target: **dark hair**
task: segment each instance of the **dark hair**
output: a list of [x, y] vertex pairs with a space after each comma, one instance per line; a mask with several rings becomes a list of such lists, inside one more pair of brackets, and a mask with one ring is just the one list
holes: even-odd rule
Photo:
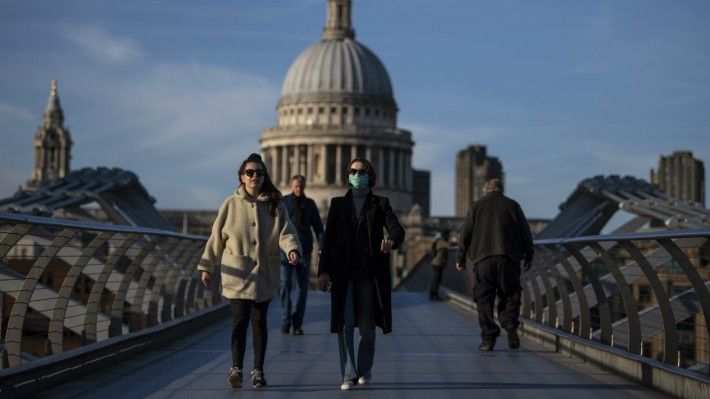
[[[346, 173], [349, 173], [349, 170], [355, 162], [362, 162], [366, 167], [369, 176], [369, 180], [368, 185], [371, 189], [376, 184], [377, 178], [376, 173], [374, 169], [369, 161], [363, 158], [355, 158], [350, 162], [349, 167]], [[352, 187], [351, 186], [348, 182], [348, 187]]]
[[292, 182], [297, 179], [300, 180], [305, 186], [306, 181], [306, 177], [302, 175], [298, 174], [295, 175], [290, 178], [290, 182]]
[[[247, 163], [252, 162], [257, 163], [261, 166], [265, 173], [263, 182], [259, 193], [265, 193], [269, 198], [271, 216], [275, 216], [281, 200], [282, 196], [281, 192], [277, 189], [271, 180], [267, 168], [260, 155], [252, 152], [247, 159], [243, 161], [238, 171], [238, 176], [241, 177], [244, 173]], [[240, 185], [244, 185], [240, 177], [239, 179]]]

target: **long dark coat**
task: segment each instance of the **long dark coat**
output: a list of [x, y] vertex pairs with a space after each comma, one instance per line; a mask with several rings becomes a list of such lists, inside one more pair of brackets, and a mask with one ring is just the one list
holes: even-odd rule
[[[357, 222], [352, 193], [350, 189], [344, 197], [336, 197], [331, 200], [325, 233], [325, 237], [317, 274], [329, 273], [332, 282], [331, 297], [331, 333], [342, 331], [344, 323], [345, 296], [348, 278], [348, 271], [354, 270], [356, 258], [355, 249]], [[389, 255], [381, 252], [380, 246], [384, 236], [383, 229], [387, 229], [389, 239], [393, 241], [393, 249], [399, 248], [404, 239], [405, 233], [390, 205], [388, 198], [377, 196], [369, 192], [363, 205], [368, 228], [369, 246], [375, 280], [378, 307], [376, 317], [377, 324], [385, 335], [392, 331], [391, 292], [391, 279]]]

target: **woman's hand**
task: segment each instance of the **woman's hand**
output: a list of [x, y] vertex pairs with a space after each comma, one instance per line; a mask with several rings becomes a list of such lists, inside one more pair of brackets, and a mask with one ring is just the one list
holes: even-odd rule
[[297, 265], [300, 259], [300, 256], [298, 252], [294, 250], [293, 250], [289, 252], [288, 256], [289, 264], [294, 265], [294, 266]]
[[328, 273], [324, 273], [318, 276], [317, 287], [319, 291], [324, 292], [326, 291], [327, 283], [329, 280], [330, 282], [330, 277]]
[[206, 272], [207, 271], [202, 271], [201, 278], [203, 285], [208, 286], [210, 281], [211, 276], [210, 273]]
[[393, 241], [387, 238], [386, 238], [382, 240], [381, 245], [381, 252], [385, 253], [389, 253], [394, 243]]

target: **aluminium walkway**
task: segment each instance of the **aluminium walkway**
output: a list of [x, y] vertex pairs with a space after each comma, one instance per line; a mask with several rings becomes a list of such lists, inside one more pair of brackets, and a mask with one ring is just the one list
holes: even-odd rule
[[[383, 336], [378, 328], [373, 384], [343, 392], [339, 390], [340, 378], [336, 336], [329, 333], [329, 297], [325, 294], [310, 291], [303, 336], [280, 334], [280, 304], [272, 300], [269, 316], [269, 341], [264, 372], [269, 385], [263, 390], [253, 390], [248, 382], [242, 389], [231, 389], [225, 381], [226, 371], [232, 364], [229, 349], [230, 319], [206, 326], [202, 330], [181, 338], [163, 348], [150, 351], [98, 371], [93, 375], [56, 387], [44, 393], [41, 398], [180, 398], [195, 399], [228, 398], [326, 398], [352, 397], [393, 398], [575, 398], [661, 398], [666, 396], [612, 375], [574, 358], [564, 356], [522, 339], [522, 347], [515, 351], [508, 350], [505, 338], [501, 338], [493, 352], [481, 353], [477, 350], [480, 332], [473, 315], [445, 302], [430, 302], [423, 293], [395, 293], [393, 297], [394, 333]], [[248, 342], [245, 366], [247, 379], [252, 360], [251, 342]]]

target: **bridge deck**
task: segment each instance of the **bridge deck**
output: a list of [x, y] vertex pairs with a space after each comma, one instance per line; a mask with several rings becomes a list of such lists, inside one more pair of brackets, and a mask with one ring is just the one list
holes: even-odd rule
[[[184, 398], [265, 397], [314, 398], [337, 397], [353, 394], [358, 397], [515, 398], [626, 398], [630, 397], [659, 398], [665, 396], [607, 373], [573, 358], [563, 356], [522, 339], [523, 347], [516, 351], [508, 350], [505, 338], [501, 338], [494, 352], [482, 353], [477, 351], [480, 333], [476, 321], [471, 314], [461, 311], [446, 303], [431, 303], [421, 294], [398, 293], [393, 296], [394, 316], [394, 333], [384, 336], [378, 331], [373, 383], [354, 392], [341, 392], [336, 335], [329, 333], [329, 298], [324, 294], [311, 292], [309, 297], [304, 336], [282, 335], [279, 330], [280, 306], [276, 301], [272, 302], [269, 317], [270, 334], [265, 369], [268, 387], [257, 392], [248, 385], [238, 390], [232, 390], [225, 381], [226, 371], [231, 364], [229, 348], [230, 320], [206, 326], [203, 330], [182, 338], [159, 350], [153, 350], [79, 380], [55, 388], [41, 396], [47, 398], [79, 397], [96, 398], [119, 397]], [[252, 360], [249, 341], [245, 366], [248, 374]]]

